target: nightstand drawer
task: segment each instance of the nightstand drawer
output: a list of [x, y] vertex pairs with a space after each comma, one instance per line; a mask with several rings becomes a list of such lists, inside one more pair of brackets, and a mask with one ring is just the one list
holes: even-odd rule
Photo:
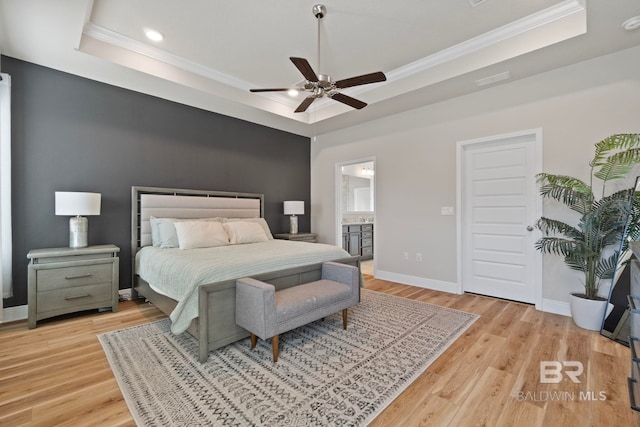
[[35, 328], [38, 321], [64, 314], [92, 309], [103, 309], [110, 308], [114, 312], [118, 310], [119, 292], [119, 262], [118, 253], [120, 249], [114, 245], [108, 244], [76, 248], [61, 248], [33, 249], [26, 255], [30, 262], [28, 268], [28, 325], [30, 329]]
[[74, 266], [41, 270], [37, 272], [37, 279], [38, 283], [37, 288], [37, 292], [75, 287], [108, 282], [111, 283], [113, 265], [110, 261], [109, 263], [80, 266]]
[[75, 286], [71, 288], [53, 290], [44, 292], [38, 292], [37, 297], [38, 312], [40, 313], [77, 308], [85, 305], [92, 306], [103, 301], [105, 306], [110, 306], [112, 297], [111, 282], [82, 286]]

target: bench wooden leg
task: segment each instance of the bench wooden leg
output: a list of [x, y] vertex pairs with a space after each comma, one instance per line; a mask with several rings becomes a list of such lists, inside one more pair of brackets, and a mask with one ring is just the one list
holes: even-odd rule
[[343, 329], [347, 329], [348, 311], [347, 309], [343, 309], [342, 315], [343, 319]]
[[279, 337], [280, 336], [276, 335], [271, 338], [272, 348], [273, 357], [273, 361], [275, 364], [278, 360], [278, 356], [279, 352], [278, 347], [279, 341]]
[[251, 333], [251, 349], [254, 349], [256, 347], [257, 339], [257, 338], [255, 334]]

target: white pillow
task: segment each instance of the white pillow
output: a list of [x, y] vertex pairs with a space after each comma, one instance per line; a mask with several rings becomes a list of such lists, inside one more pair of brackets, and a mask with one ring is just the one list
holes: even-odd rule
[[238, 244], [262, 242], [269, 240], [262, 227], [258, 222], [240, 221], [234, 221], [230, 222], [227, 222], [223, 224], [229, 238], [229, 242], [232, 244]]
[[158, 218], [151, 216], [150, 218], [150, 222], [151, 236], [152, 246], [157, 247], [161, 246], [160, 245], [160, 234], [158, 226]]
[[[166, 218], [156, 218], [152, 217], [155, 221], [158, 232], [158, 237], [157, 242], [159, 247], [164, 248], [174, 248], [179, 247], [179, 243], [174, 224], [178, 222], [192, 221], [211, 222], [221, 222], [221, 218], [217, 217], [211, 218], [196, 218], [188, 219]], [[153, 224], [152, 226], [152, 243], [153, 241]]]
[[273, 236], [265, 219], [263, 218], [223, 218], [223, 223], [232, 222], [254, 222], [260, 224], [264, 231], [268, 239], [269, 240], [273, 240]]
[[189, 249], [211, 247], [229, 245], [229, 240], [222, 223], [218, 222], [204, 221], [180, 221], [173, 224], [175, 228], [179, 244], [179, 249]]

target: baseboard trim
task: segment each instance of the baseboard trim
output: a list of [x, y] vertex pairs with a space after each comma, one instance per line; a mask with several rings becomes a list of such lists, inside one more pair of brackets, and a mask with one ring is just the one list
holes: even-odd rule
[[375, 277], [380, 279], [413, 286], [456, 294], [459, 294], [457, 283], [454, 283], [436, 280], [413, 276], [379, 270], [375, 270]]
[[555, 314], [571, 317], [570, 306], [568, 302], [546, 299], [543, 298], [542, 311]]
[[9, 307], [3, 309], [2, 318], [2, 323], [6, 323], [21, 320], [28, 319], [28, 305], [23, 305], [21, 306]]
[[[456, 294], [460, 294], [458, 291], [458, 287], [457, 283], [447, 282], [401, 274], [380, 270], [375, 270], [375, 277], [380, 279], [413, 286], [440, 291]], [[570, 317], [571, 316], [569, 303], [550, 299], [543, 299], [541, 311]]]

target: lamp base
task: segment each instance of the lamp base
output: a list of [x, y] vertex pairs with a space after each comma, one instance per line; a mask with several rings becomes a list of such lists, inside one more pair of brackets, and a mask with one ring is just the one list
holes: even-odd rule
[[69, 228], [70, 232], [69, 239], [69, 248], [82, 248], [88, 246], [88, 221], [86, 217], [77, 216], [75, 217], [71, 217], [69, 221]]
[[291, 215], [290, 220], [290, 234], [297, 234], [298, 232], [298, 219], [296, 215]]

